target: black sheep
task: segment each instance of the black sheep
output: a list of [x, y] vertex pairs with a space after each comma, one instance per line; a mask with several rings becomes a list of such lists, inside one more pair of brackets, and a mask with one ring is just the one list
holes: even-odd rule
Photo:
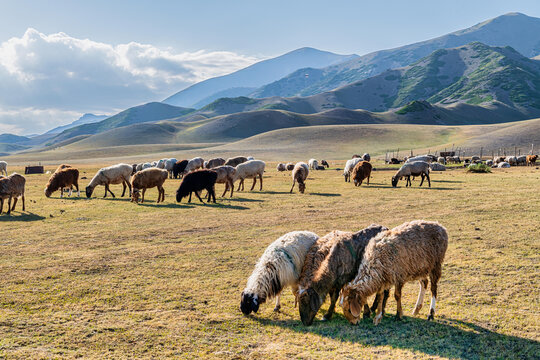
[[182, 160], [176, 162], [173, 167], [173, 175], [175, 179], [179, 177], [184, 171], [188, 163], [188, 160]]
[[176, 193], [176, 198], [177, 202], [181, 202], [181, 199], [189, 194], [189, 198], [188, 202], [191, 202], [191, 196], [193, 191], [202, 203], [203, 201], [198, 192], [204, 189], [208, 190], [208, 203], [213, 197], [213, 202], [216, 202], [214, 189], [215, 183], [217, 179], [217, 172], [212, 170], [204, 169], [188, 173], [184, 177]]

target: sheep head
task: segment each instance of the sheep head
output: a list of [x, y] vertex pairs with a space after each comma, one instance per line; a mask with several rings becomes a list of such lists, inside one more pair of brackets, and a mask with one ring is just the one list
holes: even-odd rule
[[299, 306], [299, 310], [302, 323], [306, 326], [310, 326], [312, 324], [315, 317], [323, 302], [323, 300], [317, 292], [313, 288], [309, 288], [305, 290], [300, 290], [297, 297]]
[[392, 185], [393, 187], [397, 187], [398, 182], [400, 178], [397, 176], [393, 176], [392, 179]]
[[44, 191], [46, 197], [49, 198], [51, 196], [52, 192], [49, 187], [46, 187]]
[[87, 186], [85, 190], [87, 198], [90, 198], [92, 195], [93, 191], [93, 187]]
[[299, 185], [298, 185], [300, 193], [304, 193], [306, 185], [305, 187], [305, 183], [299, 183]]
[[247, 293], [244, 291], [241, 295], [241, 301], [240, 308], [242, 312], [244, 315], [248, 315], [252, 312], [257, 312], [259, 308], [260, 303], [257, 295], [251, 293]]
[[340, 302], [340, 306], [342, 307], [344, 316], [351, 324], [355, 325], [358, 321], [362, 312], [363, 307], [366, 303], [366, 299], [362, 297], [359, 293], [348, 286], [345, 286], [342, 290]]
[[139, 203], [140, 190], [135, 188], [133, 188], [132, 191], [132, 198], [131, 202]]

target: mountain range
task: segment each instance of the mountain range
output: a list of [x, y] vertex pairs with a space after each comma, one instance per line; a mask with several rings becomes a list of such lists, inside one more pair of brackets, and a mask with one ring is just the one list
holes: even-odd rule
[[87, 114], [84, 114], [78, 119], [69, 124], [61, 126], [59, 126], [50, 130], [50, 131], [46, 132], [46, 134], [58, 134], [66, 130], [80, 125], [98, 122], [107, 118], [109, 116], [105, 115], [97, 115], [89, 113], [85, 113]]

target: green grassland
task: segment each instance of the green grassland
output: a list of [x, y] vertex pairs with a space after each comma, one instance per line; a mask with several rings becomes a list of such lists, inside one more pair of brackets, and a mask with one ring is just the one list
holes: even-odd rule
[[[223, 359], [316, 358], [391, 358], [534, 359], [540, 352], [540, 243], [539, 239], [540, 205], [538, 188], [540, 172], [537, 168], [494, 169], [492, 174], [470, 174], [461, 169], [432, 174], [432, 188], [420, 187], [417, 179], [412, 188], [390, 186], [391, 171], [374, 171], [370, 185], [358, 188], [344, 182], [340, 172], [335, 170], [342, 162], [329, 161], [332, 169], [310, 173], [306, 194], [290, 193], [290, 173], [277, 173], [274, 162], [268, 164], [262, 192], [236, 192], [233, 198], [218, 199], [218, 204], [176, 203], [173, 196], [180, 180], [166, 180], [166, 203], [156, 204], [157, 190], [148, 190], [145, 204], [135, 205], [125, 198], [101, 198], [104, 189], [98, 186], [92, 199], [80, 198], [60, 199], [58, 193], [46, 199], [42, 191], [49, 175], [27, 175], [27, 211], [0, 216], [0, 358], [210, 358]], [[405, 285], [403, 297], [405, 316], [403, 322], [394, 322], [395, 302], [390, 297], [386, 316], [377, 328], [369, 320], [352, 327], [337, 308], [336, 316], [329, 322], [316, 321], [310, 328], [302, 325], [290, 291], [284, 291], [281, 313], [272, 313], [273, 303], [264, 304], [257, 315], [244, 317], [239, 310], [240, 294], [256, 261], [269, 243], [288, 231], [307, 229], [323, 235], [335, 229], [354, 231], [376, 222], [391, 227], [413, 219], [439, 220], [449, 231], [449, 245], [439, 287], [436, 321], [427, 322], [428, 295], [420, 317], [410, 317], [417, 293], [417, 283]], [[100, 164], [80, 166], [83, 189]], [[111, 190], [120, 196], [120, 185]], [[217, 185], [219, 195], [224, 185]]]

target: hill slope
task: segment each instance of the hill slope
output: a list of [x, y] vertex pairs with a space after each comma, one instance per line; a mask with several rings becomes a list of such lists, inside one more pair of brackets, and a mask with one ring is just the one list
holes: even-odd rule
[[85, 113], [87, 114], [84, 114], [78, 119], [69, 124], [61, 126], [54, 128], [45, 133], [46, 134], [58, 134], [65, 130], [81, 125], [86, 124], [98, 122], [107, 118], [109, 117], [106, 115], [97, 115], [89, 113]]
[[306, 47], [298, 49], [277, 57], [259, 62], [248, 67], [224, 76], [209, 79], [193, 85], [171, 96], [163, 101], [164, 103], [177, 106], [190, 107], [201, 107], [221, 96], [244, 96], [261, 86], [276, 80], [300, 68], [311, 67], [317, 68], [324, 67], [356, 57], [356, 55], [341, 55]]
[[509, 13], [490, 20], [485, 21], [469, 28], [461, 30], [436, 38], [392, 49], [374, 52], [339, 64], [329, 66], [320, 70], [317, 75], [315, 81], [305, 81], [305, 74], [313, 70], [301, 69], [276, 82], [267, 85], [254, 91], [251, 96], [256, 97], [283, 96], [308, 96], [331, 90], [364, 79], [374, 76], [390, 69], [406, 66], [422, 58], [439, 49], [458, 47], [473, 42], [480, 42], [492, 46], [510, 46], [526, 57], [530, 58], [540, 54], [540, 19], [517, 13]]

